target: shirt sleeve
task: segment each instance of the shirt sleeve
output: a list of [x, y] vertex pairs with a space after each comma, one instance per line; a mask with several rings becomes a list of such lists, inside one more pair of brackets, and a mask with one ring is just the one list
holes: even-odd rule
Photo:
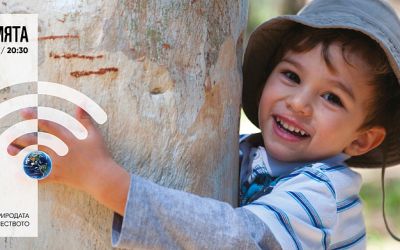
[[244, 249], [250, 250], [255, 249], [281, 250], [282, 249], [269, 228], [262, 220], [252, 212], [243, 208], [234, 208], [227, 203], [208, 198], [204, 198], [188, 193], [159, 186], [135, 175], [131, 175], [131, 182], [124, 217], [114, 213], [112, 229], [112, 243], [114, 247], [124, 248], [145, 249]]

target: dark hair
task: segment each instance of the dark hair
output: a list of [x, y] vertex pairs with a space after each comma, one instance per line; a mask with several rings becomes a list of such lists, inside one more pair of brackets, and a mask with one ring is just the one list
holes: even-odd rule
[[[332, 64], [330, 59], [329, 48], [333, 42], [341, 42], [342, 55], [344, 59], [350, 66], [355, 67], [348, 61], [349, 55], [356, 54], [363, 61], [362, 70], [373, 78], [373, 81], [367, 84], [375, 86], [374, 96], [371, 99], [367, 107], [369, 112], [359, 130], [366, 130], [378, 125], [385, 127], [386, 131], [391, 128], [392, 120], [396, 115], [400, 101], [400, 86], [396, 76], [391, 67], [385, 53], [378, 43], [366, 35], [358, 31], [347, 29], [328, 29], [314, 28], [300, 24], [295, 24], [282, 43], [275, 56], [266, 68], [266, 76], [270, 76], [269, 75], [282, 58], [285, 53], [290, 50], [297, 53], [306, 52], [310, 51], [318, 45], [322, 43], [322, 48], [321, 52], [328, 69], [335, 73], [335, 69]], [[260, 99], [265, 83], [258, 92], [258, 100]]]

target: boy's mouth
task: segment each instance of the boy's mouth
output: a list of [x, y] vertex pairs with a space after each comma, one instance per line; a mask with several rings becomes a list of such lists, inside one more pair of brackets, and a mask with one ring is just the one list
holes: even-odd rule
[[309, 137], [310, 135], [296, 126], [292, 124], [285, 121], [281, 120], [281, 118], [274, 116], [275, 121], [280, 129], [286, 133], [293, 135], [297, 137]]

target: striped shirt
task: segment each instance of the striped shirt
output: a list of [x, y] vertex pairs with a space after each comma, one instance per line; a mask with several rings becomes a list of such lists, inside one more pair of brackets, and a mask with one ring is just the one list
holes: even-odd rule
[[[267, 171], [272, 177], [276, 177], [275, 181], [269, 185], [273, 188], [270, 193], [261, 197], [244, 207], [255, 214], [266, 223], [283, 249], [366, 249], [366, 236], [364, 220], [362, 213], [362, 202], [358, 194], [362, 183], [360, 175], [349, 168], [342, 162], [349, 157], [342, 153], [335, 157], [319, 162], [307, 163], [295, 163], [281, 162], [269, 156], [263, 147], [254, 148], [245, 138], [241, 138], [240, 148], [242, 161], [241, 166], [241, 183], [254, 177], [254, 171], [260, 172]], [[264, 166], [264, 170], [260, 170], [260, 166]]]

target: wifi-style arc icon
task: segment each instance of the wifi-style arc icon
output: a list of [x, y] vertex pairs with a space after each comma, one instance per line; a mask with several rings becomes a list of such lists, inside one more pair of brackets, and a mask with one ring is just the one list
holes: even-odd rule
[[[68, 147], [60, 138], [48, 133], [38, 131], [38, 119], [46, 120], [57, 123], [67, 129], [80, 140], [86, 139], [88, 135], [88, 131], [80, 122], [70, 115], [66, 113], [53, 108], [38, 106], [38, 99], [39, 95], [48, 95], [64, 99], [79, 106], [89, 114], [97, 123], [101, 124], [105, 123], [107, 119], [107, 115], [101, 107], [87, 96], [80, 92], [64, 85], [55, 83], [38, 81], [38, 94], [28, 94], [12, 98], [0, 104], [0, 119], [13, 112], [29, 107], [37, 107], [37, 119], [25, 120], [14, 125], [5, 130], [0, 136], [0, 150], [6, 151], [6, 155], [23, 159], [29, 153], [36, 150], [38, 145], [47, 146], [60, 156], [65, 156], [68, 152]], [[37, 144], [26, 147], [19, 152], [16, 156], [12, 156], [7, 153], [7, 147], [16, 139], [28, 133], [37, 133]]]

